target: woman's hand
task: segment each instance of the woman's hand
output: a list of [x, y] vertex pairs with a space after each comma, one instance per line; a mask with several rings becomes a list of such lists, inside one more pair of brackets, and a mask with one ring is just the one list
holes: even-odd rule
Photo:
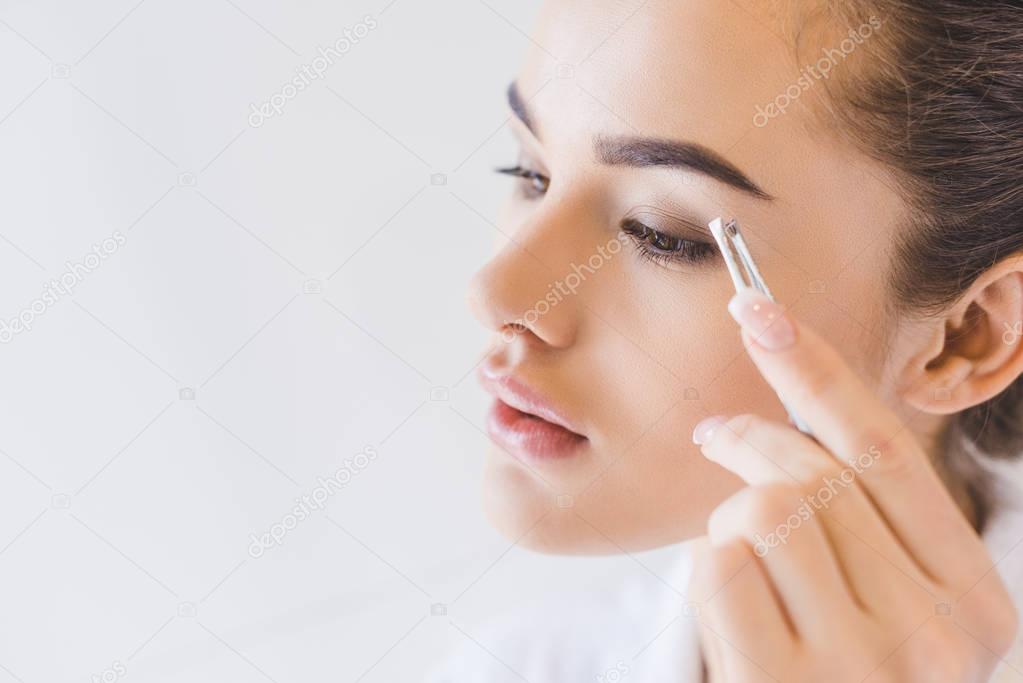
[[1018, 615], [984, 545], [949, 495], [911, 431], [869, 391], [831, 346], [763, 296], [749, 290], [736, 296], [728, 308], [743, 327], [743, 341], [756, 366], [785, 402], [808, 423], [816, 441], [791, 426], [752, 415], [702, 420], [693, 435], [706, 457], [742, 477], [749, 486], [721, 504], [709, 519], [708, 538], [697, 541], [690, 597], [698, 605], [703, 649], [713, 683], [852, 681], [961, 683], [986, 681], [1014, 640]]

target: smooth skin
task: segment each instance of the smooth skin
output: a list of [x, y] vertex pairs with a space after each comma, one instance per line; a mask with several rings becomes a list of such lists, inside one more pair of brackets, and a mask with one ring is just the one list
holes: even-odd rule
[[[744, 347], [765, 379], [810, 426], [813, 438], [787, 424], [752, 415], [710, 417], [698, 424], [693, 434], [705, 457], [741, 477], [748, 486], [719, 505], [710, 516], [707, 538], [697, 541], [690, 596], [701, 601], [702, 642], [712, 681], [924, 681], [985, 682], [1013, 642], [1019, 620], [991, 557], [938, 478], [924, 451], [903, 422], [878, 400], [827, 342], [761, 294], [748, 289], [735, 297], [728, 308], [742, 327]], [[758, 547], [758, 540], [782, 529], [786, 541]], [[819, 499], [825, 489], [835, 493], [824, 505]], [[792, 517], [801, 506], [814, 513]], [[816, 493], [819, 498], [807, 507], [805, 500]], [[894, 568], [903, 580], [891, 581]], [[828, 488], [826, 482], [850, 482]]]

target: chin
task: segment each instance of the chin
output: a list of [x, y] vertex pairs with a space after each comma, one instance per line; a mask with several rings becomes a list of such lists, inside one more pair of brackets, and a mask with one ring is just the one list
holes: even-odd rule
[[615, 492], [616, 480], [603, 478], [581, 497], [558, 496], [544, 481], [505, 453], [495, 449], [488, 454], [482, 489], [482, 507], [491, 525], [516, 546], [544, 554], [557, 555], [610, 555], [648, 550], [685, 541], [703, 534], [710, 508], [701, 511], [663, 510], [647, 500], [643, 510], [625, 501], [636, 498], [637, 491]]
[[580, 542], [579, 531], [571, 529], [583, 523], [570, 508], [558, 507], [558, 497], [541, 481], [517, 463], [508, 462], [507, 454], [493, 452], [489, 455], [482, 488], [482, 507], [489, 521], [496, 530], [519, 547], [547, 554], [590, 554]]

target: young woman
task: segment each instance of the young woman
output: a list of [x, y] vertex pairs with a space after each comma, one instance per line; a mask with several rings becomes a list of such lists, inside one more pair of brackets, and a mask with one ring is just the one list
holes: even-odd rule
[[[496, 338], [479, 376], [494, 397], [484, 498], [491, 521], [519, 545], [551, 553], [621, 553], [685, 542], [686, 606], [681, 612], [694, 627], [659, 636], [655, 654], [605, 660], [623, 638], [638, 648], [668, 622], [649, 605], [634, 602], [566, 640], [546, 638], [535, 626], [517, 632], [519, 660], [479, 650], [482, 669], [463, 660], [442, 680], [635, 681], [988, 681], [994, 673], [1023, 682], [1023, 661], [1012, 652], [1018, 618], [1004, 576], [1023, 526], [1013, 515], [1014, 495], [999, 497], [1000, 465], [1023, 449], [1023, 3], [1019, 0], [650, 0], [646, 2], [550, 0], [532, 37], [529, 58], [508, 93], [521, 155], [510, 169], [517, 186], [500, 228], [509, 240], [472, 282], [471, 307]], [[706, 225], [716, 217], [737, 218], [778, 304], [748, 291], [737, 295]], [[981, 539], [1000, 524], [1004, 548], [996, 554]], [[791, 426], [782, 403], [808, 423], [812, 437]]]

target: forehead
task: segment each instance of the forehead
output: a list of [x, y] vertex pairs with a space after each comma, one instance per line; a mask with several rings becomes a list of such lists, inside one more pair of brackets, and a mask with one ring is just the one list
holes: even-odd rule
[[[550, 154], [565, 152], [578, 158], [588, 151], [590, 138], [596, 133], [615, 133], [691, 140], [713, 149], [747, 172], [770, 193], [783, 197], [785, 185], [799, 181], [799, 173], [791, 170], [807, 163], [845, 165], [852, 150], [837, 148], [837, 139], [823, 141], [833, 149], [824, 150], [815, 137], [818, 120], [811, 103], [825, 93], [825, 84], [807, 76], [806, 65], [799, 61], [794, 36], [800, 20], [786, 0], [654, 0], [642, 3], [613, 0], [547, 0], [532, 34], [534, 40], [518, 80]], [[798, 88], [798, 96], [789, 100], [784, 114], [765, 121], [757, 113]]]
[[704, 139], [752, 128], [757, 106], [772, 101], [800, 76], [793, 45], [784, 40], [782, 23], [762, 6], [746, 6], [731, 0], [653, 0], [643, 3], [604, 0], [548, 0], [533, 33], [536, 43], [530, 51], [526, 72], [530, 82], [523, 88], [531, 93], [551, 79], [536, 103], [540, 108], [545, 100], [557, 100], [562, 107], [573, 92], [584, 96], [578, 99], [580, 110], [593, 109], [593, 117], [620, 132], [639, 132], [652, 135], [676, 135], [682, 130]]

